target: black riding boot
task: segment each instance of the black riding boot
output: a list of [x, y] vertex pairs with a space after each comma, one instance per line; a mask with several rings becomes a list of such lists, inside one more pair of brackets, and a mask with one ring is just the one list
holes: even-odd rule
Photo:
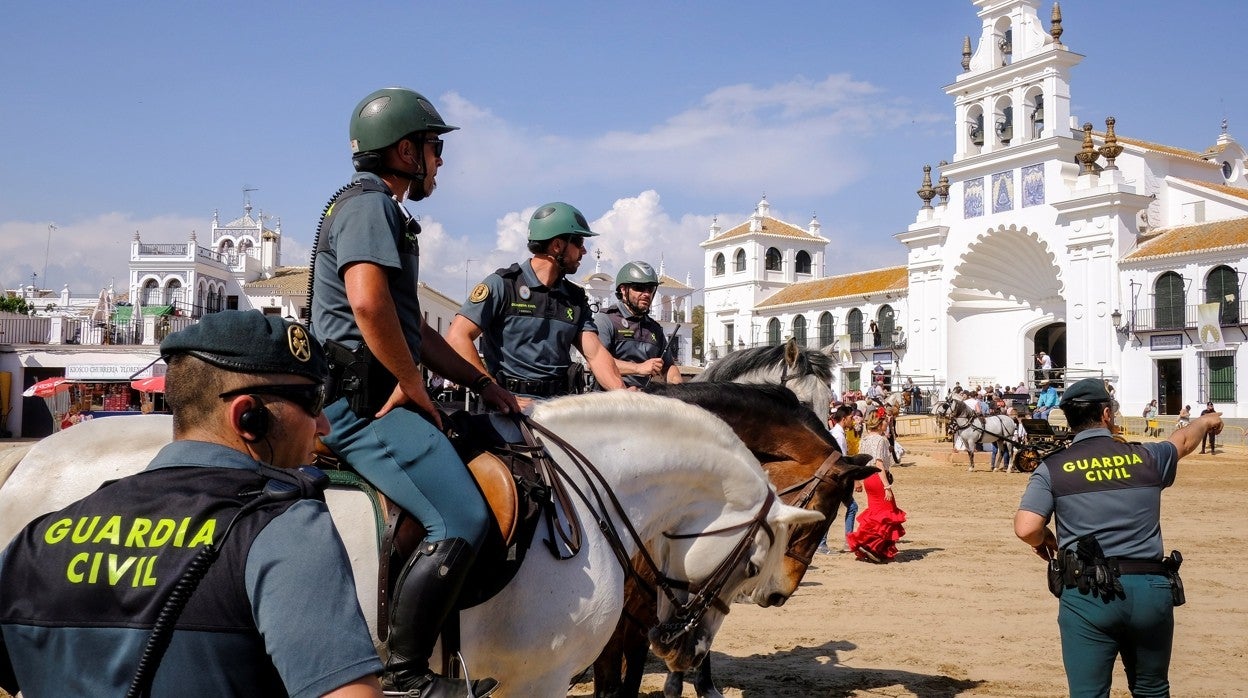
[[437, 541], [424, 541], [408, 561], [398, 579], [389, 620], [388, 657], [386, 665], [386, 683], [408, 698], [482, 698], [491, 694], [498, 684], [493, 678], [473, 680], [471, 694], [465, 680], [441, 677], [430, 670], [429, 660], [445, 620], [454, 606], [475, 555], [471, 545], [463, 539], [454, 538]]

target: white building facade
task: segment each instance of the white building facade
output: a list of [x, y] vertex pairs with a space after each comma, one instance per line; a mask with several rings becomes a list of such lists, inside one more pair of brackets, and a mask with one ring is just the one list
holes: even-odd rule
[[[1224, 128], [1212, 147], [1199, 152], [1117, 135], [1113, 116], [1082, 124], [1070, 113], [1071, 69], [1083, 58], [1061, 43], [1061, 14], [1054, 6], [1047, 28], [1039, 17], [1039, 0], [973, 0], [981, 23], [978, 41], [964, 40], [963, 71], [944, 91], [953, 99], [954, 137], [949, 161], [925, 170], [915, 222], [894, 237], [905, 247], [903, 282], [895, 279], [895, 266], [828, 279], [784, 277], [784, 262], [801, 254], [822, 255], [817, 229], [791, 235], [770, 254], [782, 264], [778, 275], [761, 256], [768, 243], [767, 228], [793, 227], [767, 220], [765, 201], [748, 223], [701, 243], [706, 255], [707, 356], [714, 357], [730, 338], [739, 347], [804, 336], [806, 345], [828, 349], [842, 362], [839, 390], [855, 387], [869, 364], [892, 362], [891, 371], [937, 387], [1036, 383], [1034, 355], [1042, 350], [1052, 357], [1060, 382], [1099, 375], [1114, 384], [1124, 413], [1138, 415], [1152, 398], [1166, 415], [1210, 401], [1228, 416], [1248, 416], [1248, 389], [1236, 373], [1248, 355], [1242, 287], [1248, 268], [1248, 180], [1245, 176], [1245, 151]], [[745, 272], [732, 277], [733, 255], [744, 250]], [[873, 319], [881, 337], [862, 327]]]

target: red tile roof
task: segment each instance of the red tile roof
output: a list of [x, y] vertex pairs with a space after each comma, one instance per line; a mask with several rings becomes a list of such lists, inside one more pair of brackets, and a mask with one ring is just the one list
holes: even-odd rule
[[758, 307], [775, 307], [790, 304], [891, 292], [907, 293], [908, 287], [908, 269], [905, 265], [842, 275], [794, 284], [778, 292], [761, 302]]

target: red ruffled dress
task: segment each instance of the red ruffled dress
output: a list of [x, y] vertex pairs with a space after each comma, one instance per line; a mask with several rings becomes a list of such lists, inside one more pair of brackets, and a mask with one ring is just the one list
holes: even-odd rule
[[[858, 559], [879, 563], [888, 562], [895, 558], [897, 552], [896, 543], [906, 533], [903, 525], [907, 519], [906, 513], [897, 507], [895, 502], [885, 498], [884, 484], [878, 475], [873, 475], [863, 481], [868, 503], [866, 510], [859, 513], [856, 519], [856, 530], [846, 535], [848, 546]], [[872, 433], [864, 438], [860, 446], [860, 453], [870, 453], [877, 459], [893, 465], [894, 461], [886, 438], [876, 433]]]

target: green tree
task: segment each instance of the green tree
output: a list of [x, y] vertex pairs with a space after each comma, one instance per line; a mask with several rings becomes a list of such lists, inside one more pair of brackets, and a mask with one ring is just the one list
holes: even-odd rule
[[4, 311], [25, 314], [29, 314], [31, 309], [24, 298], [6, 295], [0, 298], [0, 311]]
[[703, 359], [704, 313], [704, 306], [698, 305], [692, 309], [692, 355], [695, 360], [700, 361]]

